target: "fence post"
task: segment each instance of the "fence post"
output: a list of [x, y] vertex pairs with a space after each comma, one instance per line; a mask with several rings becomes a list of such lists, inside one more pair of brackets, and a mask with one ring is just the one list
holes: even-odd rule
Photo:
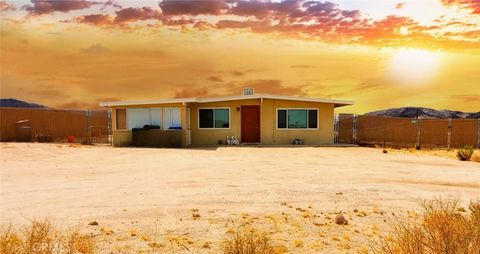
[[416, 147], [414, 148], [419, 149], [420, 149], [420, 139], [421, 131], [420, 124], [420, 120], [417, 116], [416, 121], [416, 126], [417, 130], [416, 137]]
[[448, 118], [448, 126], [447, 141], [447, 149], [450, 149], [451, 145], [451, 133], [452, 123], [452, 119], [450, 118]]
[[91, 144], [91, 135], [92, 119], [92, 112], [91, 110], [87, 110], [86, 112], [87, 118], [87, 125], [86, 140], [86, 144]]
[[353, 142], [351, 143], [356, 144], [357, 142], [357, 125], [358, 115], [354, 114], [353, 116], [352, 129], [353, 127], [352, 133], [352, 137], [353, 135], [352, 140]]
[[339, 138], [338, 138], [339, 136], [339, 114], [335, 115], [334, 113], [334, 144], [340, 143], [338, 142]]
[[113, 140], [112, 119], [112, 109], [108, 109], [107, 114], [107, 127], [108, 125], [107, 136], [108, 141], [113, 147]]

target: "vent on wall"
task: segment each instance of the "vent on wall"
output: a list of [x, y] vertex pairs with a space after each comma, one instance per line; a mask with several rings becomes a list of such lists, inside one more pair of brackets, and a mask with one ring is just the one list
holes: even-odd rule
[[249, 96], [254, 95], [254, 89], [252, 88], [244, 88], [243, 93], [244, 96]]

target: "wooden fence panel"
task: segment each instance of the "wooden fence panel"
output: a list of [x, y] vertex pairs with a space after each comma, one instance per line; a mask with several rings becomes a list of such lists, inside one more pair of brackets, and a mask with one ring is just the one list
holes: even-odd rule
[[449, 119], [420, 119], [420, 147], [425, 148], [437, 148], [444, 147], [442, 148], [448, 147], [448, 143]]
[[352, 114], [341, 114], [339, 115], [338, 136], [338, 141], [339, 143], [352, 144], [354, 143], [353, 135], [354, 123], [354, 115]]
[[477, 147], [478, 133], [478, 119], [452, 119], [451, 138], [451, 146], [458, 148], [468, 145], [475, 147]]
[[[356, 140], [358, 145], [378, 145], [396, 147], [415, 147], [417, 142], [417, 132], [419, 135], [420, 148], [459, 148], [468, 145], [478, 148], [479, 119], [444, 119], [420, 119], [418, 125], [414, 118], [383, 117], [381, 116], [357, 116], [356, 125]], [[339, 118], [339, 125], [344, 127], [343, 133], [350, 135], [347, 129], [354, 123], [347, 120]], [[339, 140], [342, 140], [341, 133], [339, 130]], [[351, 127], [352, 131], [355, 128]]]
[[384, 140], [385, 128], [385, 122], [383, 118], [370, 116], [357, 116], [357, 141], [360, 145], [369, 144], [383, 144]]
[[415, 147], [416, 142], [417, 128], [416, 124], [411, 119], [407, 118], [403, 118], [385, 117], [386, 128], [385, 133], [385, 145], [393, 147]]
[[416, 136], [417, 128], [415, 124], [408, 118], [381, 117], [375, 116], [358, 116], [357, 121], [357, 143], [361, 145], [382, 145], [396, 147], [414, 147], [416, 142]]
[[69, 113], [68, 111], [54, 111], [53, 114], [53, 122], [52, 131], [55, 136], [54, 138], [57, 139], [61, 139], [68, 136], [67, 128], [65, 128], [69, 125], [66, 118]]
[[1, 132], [0, 137], [1, 141], [13, 141], [15, 136], [15, 122], [17, 122], [17, 114], [14, 113], [12, 109], [2, 108], [0, 108], [1, 123]]
[[86, 138], [87, 130], [87, 124], [88, 124], [86, 112], [84, 111], [74, 111], [67, 115], [66, 117], [66, 123], [70, 123], [67, 125], [66, 131], [66, 135], [69, 136], [71, 135], [77, 137], [82, 138], [82, 139]]
[[[88, 120], [87, 111], [77, 110], [34, 109], [20, 108], [0, 108], [1, 123], [0, 124], [0, 141], [15, 141], [15, 135], [16, 122], [22, 120], [29, 120], [33, 136], [40, 135], [46, 135], [50, 136], [55, 140], [66, 140], [68, 136], [75, 136], [78, 142], [82, 142], [86, 139], [88, 131]], [[98, 137], [104, 136], [104, 142], [108, 141], [107, 135], [110, 134], [109, 126], [108, 124], [110, 120], [108, 111], [100, 110], [96, 110], [92, 112], [92, 118], [91, 125], [95, 127], [91, 129], [93, 134]]]

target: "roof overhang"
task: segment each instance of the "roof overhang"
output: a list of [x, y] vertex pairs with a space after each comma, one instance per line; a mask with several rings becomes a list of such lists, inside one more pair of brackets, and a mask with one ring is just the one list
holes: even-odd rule
[[214, 102], [231, 101], [240, 100], [263, 99], [273, 99], [282, 100], [299, 101], [310, 102], [327, 103], [334, 104], [334, 107], [338, 107], [352, 105], [355, 103], [353, 101], [339, 100], [330, 99], [324, 98], [311, 98], [288, 96], [273, 95], [263, 94], [253, 94], [255, 95], [243, 96], [232, 96], [209, 98], [188, 98], [170, 99], [166, 99], [143, 101], [126, 101], [104, 102], [99, 103], [100, 106], [109, 107], [124, 106], [147, 105], [161, 104], [180, 103], [184, 104], [189, 103], [207, 103]]
[[181, 98], [177, 99], [164, 99], [156, 100], [136, 101], [122, 101], [104, 102], [100, 102], [99, 105], [105, 107], [125, 106], [146, 105], [160, 104], [164, 104], [183, 103], [181, 104], [187, 103], [196, 102], [196, 98]]

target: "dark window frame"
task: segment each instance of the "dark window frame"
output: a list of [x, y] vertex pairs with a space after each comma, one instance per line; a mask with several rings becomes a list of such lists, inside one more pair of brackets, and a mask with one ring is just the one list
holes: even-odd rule
[[[203, 108], [198, 108], [197, 114], [198, 118], [198, 129], [205, 130], [215, 130], [230, 129], [231, 127], [231, 111], [229, 107], [204, 107], [206, 108], [201, 107]], [[215, 110], [227, 110], [228, 112], [228, 127], [215, 127]], [[212, 127], [201, 127], [200, 122], [201, 124], [201, 120], [200, 118], [201, 116], [200, 111], [202, 110], [212, 110]]]
[[[279, 130], [318, 130], [319, 128], [319, 109], [317, 108], [277, 108], [276, 111], [276, 115], [275, 119], [276, 123], [276, 129]], [[288, 123], [288, 111], [290, 110], [305, 110], [307, 114], [306, 123], [307, 128], [289, 128]], [[315, 127], [310, 127], [310, 111], [316, 111], [316, 123]], [[285, 111], [285, 127], [280, 127], [279, 122], [279, 112], [281, 111]]]

